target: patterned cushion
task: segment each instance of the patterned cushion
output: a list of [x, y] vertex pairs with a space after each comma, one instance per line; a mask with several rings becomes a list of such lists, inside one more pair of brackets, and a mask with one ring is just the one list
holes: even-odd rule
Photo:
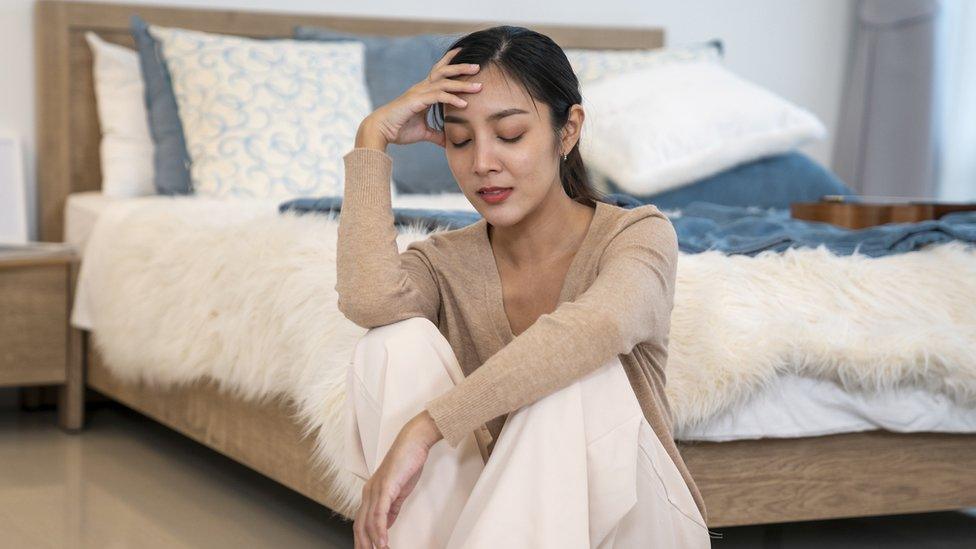
[[[348, 33], [324, 27], [296, 27], [294, 31], [294, 38], [302, 40], [315, 40], [329, 42], [355, 40], [364, 43], [366, 64], [365, 70], [367, 86], [373, 105], [378, 106], [383, 105], [399, 97], [411, 86], [425, 79], [432, 67], [446, 52], [451, 43], [464, 34], [430, 34], [403, 36], [389, 36]], [[444, 149], [435, 144], [427, 142], [420, 142], [407, 145], [390, 144], [386, 151], [392, 159], [392, 176], [399, 194], [434, 194], [448, 192], [458, 192], [458, 186], [446, 160]]]
[[609, 75], [624, 73], [664, 64], [694, 61], [708, 61], [721, 62], [723, 47], [721, 41], [715, 40], [708, 42], [691, 44], [664, 48], [611, 50], [605, 49], [564, 49], [581, 85], [597, 81]]
[[364, 49], [362, 43], [350, 42], [323, 43], [286, 40], [259, 40], [150, 25], [150, 33], [158, 41], [173, 84], [191, 162], [190, 173], [195, 193], [204, 196], [280, 199], [316, 195], [341, 195], [344, 178], [343, 154], [353, 147], [358, 124], [372, 109], [364, 80]]

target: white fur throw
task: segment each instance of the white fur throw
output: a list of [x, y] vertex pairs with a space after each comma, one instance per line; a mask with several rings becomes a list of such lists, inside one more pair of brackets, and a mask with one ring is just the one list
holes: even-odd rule
[[[95, 342], [112, 372], [127, 380], [163, 384], [186, 383], [208, 375], [224, 388], [250, 400], [277, 393], [294, 398], [300, 423], [316, 438], [316, 461], [338, 480], [332, 487], [342, 504], [337, 511], [349, 517], [358, 505], [361, 482], [341, 469], [345, 370], [356, 342], [365, 332], [336, 310], [335, 277], [336, 220], [334, 216], [279, 214], [272, 208], [181, 197], [158, 198], [137, 204], [123, 203], [109, 207], [100, 217], [87, 246], [79, 283], [86, 286]], [[677, 428], [696, 424], [746, 401], [783, 371], [838, 382], [847, 388], [871, 391], [902, 385], [918, 385], [947, 393], [963, 403], [976, 403], [976, 265], [976, 250], [954, 242], [891, 257], [835, 256], [823, 248], [769, 252], [752, 257], [711, 252], [680, 256], [670, 344], [667, 390]], [[399, 234], [401, 251], [412, 240], [425, 238], [424, 230], [414, 229]]]

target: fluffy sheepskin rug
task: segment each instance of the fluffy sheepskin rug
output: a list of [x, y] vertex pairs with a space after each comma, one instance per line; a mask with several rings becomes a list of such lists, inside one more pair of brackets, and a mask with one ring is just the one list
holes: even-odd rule
[[[121, 378], [153, 384], [182, 384], [207, 376], [240, 397], [258, 400], [278, 393], [291, 397], [307, 434], [316, 438], [316, 461], [333, 479], [338, 512], [350, 517], [358, 503], [362, 483], [342, 469], [346, 368], [356, 342], [366, 331], [348, 320], [336, 309], [335, 276], [336, 217], [277, 213], [273, 206], [220, 203], [198, 199], [170, 198], [111, 206], [100, 218], [87, 245], [79, 284], [90, 309], [94, 341], [112, 371]], [[976, 402], [976, 250], [955, 242], [889, 257], [835, 256], [824, 248], [770, 252], [751, 257], [710, 252], [680, 256], [670, 342], [667, 390], [677, 429], [695, 425], [748, 400], [783, 372], [836, 381], [851, 390], [875, 391], [909, 384], [944, 392], [965, 404]], [[400, 248], [427, 235], [415, 227], [398, 236]]]

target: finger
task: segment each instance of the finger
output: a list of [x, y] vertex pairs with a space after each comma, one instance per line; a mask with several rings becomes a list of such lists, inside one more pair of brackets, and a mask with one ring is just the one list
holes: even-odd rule
[[446, 148], [446, 138], [444, 132], [435, 130], [428, 127], [425, 135], [424, 139], [437, 145], [443, 148]]
[[372, 499], [369, 514], [366, 518], [366, 531], [369, 535], [369, 538], [376, 547], [383, 547], [382, 534], [386, 529], [386, 515], [389, 505], [384, 506], [383, 501], [385, 497], [380, 489], [374, 489], [374, 493]]
[[404, 498], [397, 498], [391, 505], [388, 521], [387, 528], [391, 528], [399, 514]]
[[358, 510], [353, 529], [354, 533], [354, 539], [355, 549], [372, 549], [368, 544], [368, 539], [365, 533], [364, 527], [365, 521], [364, 510], [364, 506], [361, 504]]
[[373, 482], [367, 482], [363, 488], [362, 500], [357, 514], [356, 527], [356, 531], [358, 535], [362, 549], [373, 549], [372, 545], [369, 538], [367, 530], [368, 522], [368, 513], [372, 501], [370, 496], [372, 489]]
[[370, 497], [370, 506], [367, 512], [366, 521], [366, 531], [372, 544], [379, 548], [384, 547], [380, 542], [378, 510], [382, 496], [379, 487], [374, 487], [371, 492]]
[[430, 81], [437, 81], [464, 74], [477, 74], [480, 70], [480, 66], [477, 64], [463, 63], [456, 63], [437, 68], [432, 70], [430, 74]]
[[386, 547], [388, 538], [388, 529], [387, 524], [389, 511], [392, 498], [388, 492], [380, 497], [379, 504], [377, 507], [377, 514], [374, 520], [376, 525], [378, 543], [379, 547]]
[[435, 91], [433, 94], [428, 96], [429, 105], [438, 102], [451, 104], [459, 108], [463, 108], [467, 106], [467, 101], [449, 92], [443, 91]]
[[354, 528], [354, 549], [372, 549], [368, 545], [365, 539], [361, 533], [360, 533], [358, 528]]
[[445, 79], [435, 84], [436, 87], [441, 90], [456, 93], [476, 93], [481, 90], [483, 85], [481, 82], [477, 82], [449, 79]]
[[432, 69], [437, 69], [444, 66], [448, 64], [451, 59], [463, 48], [457, 47], [447, 51], [434, 65]]
[[364, 510], [362, 518], [360, 521], [359, 535], [363, 549], [374, 549], [374, 545], [368, 531], [369, 526], [368, 515], [368, 510]]

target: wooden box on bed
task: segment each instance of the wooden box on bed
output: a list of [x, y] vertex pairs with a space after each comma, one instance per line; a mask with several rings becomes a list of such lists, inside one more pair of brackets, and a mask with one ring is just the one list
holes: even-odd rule
[[[976, 506], [976, 436], [932, 433], [907, 434], [875, 431], [815, 437], [679, 444], [685, 460], [704, 495], [711, 527], [933, 511]], [[154, 24], [257, 37], [287, 37], [296, 24], [325, 25], [350, 31], [393, 35], [438, 32], [463, 32], [507, 22], [443, 22], [221, 11], [40, 0], [36, 6], [39, 219], [42, 241], [62, 241], [64, 206], [68, 193], [100, 189], [99, 132], [91, 72], [91, 56], [82, 34], [90, 30], [115, 43], [133, 47], [128, 30], [129, 17], [135, 12]], [[83, 372], [88, 386], [246, 465], [334, 510], [329, 478], [312, 466], [312, 439], [301, 437], [301, 427], [292, 417], [288, 403], [279, 399], [262, 403], [249, 402], [218, 392], [210, 380], [181, 388], [158, 389], [122, 383], [113, 377], [88, 341], [88, 332], [80, 331], [71, 338], [71, 362], [76, 372]], [[596, 48], [649, 48], [663, 45], [664, 33], [660, 28], [610, 28], [533, 26], [565, 47]]]

